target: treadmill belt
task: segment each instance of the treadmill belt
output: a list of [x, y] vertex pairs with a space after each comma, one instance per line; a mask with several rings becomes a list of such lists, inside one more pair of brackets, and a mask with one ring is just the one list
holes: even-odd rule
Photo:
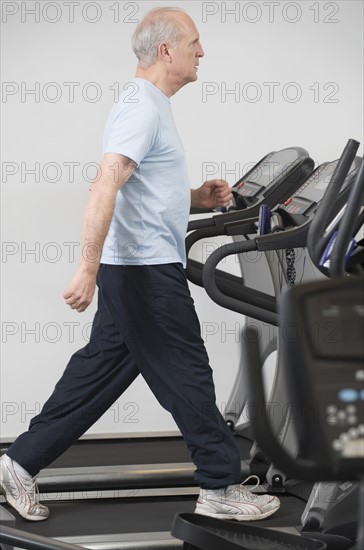
[[[153, 497], [106, 499], [77, 501], [46, 502], [50, 508], [51, 515], [48, 520], [41, 522], [30, 522], [23, 519], [14, 511], [16, 518], [16, 528], [25, 530], [49, 537], [55, 537], [78, 536], [86, 534], [98, 535], [103, 534], [131, 533], [159, 531], [170, 531], [176, 513], [193, 512], [195, 508], [196, 497], [186, 496], [178, 496], [176, 497]], [[303, 511], [305, 504], [301, 499], [282, 495], [281, 500], [281, 507], [274, 515], [266, 519], [248, 523], [264, 527], [294, 527], [299, 525], [299, 519]]]
[[81, 536], [87, 534], [92, 535], [151, 532], [162, 531], [170, 531], [175, 514], [182, 512], [194, 512], [196, 498], [180, 497], [164, 499], [154, 498], [89, 500], [70, 502], [48, 502], [51, 515], [48, 520], [40, 522], [30, 522], [23, 519], [14, 512], [16, 519], [15, 528], [24, 530], [48, 537], [60, 537]]
[[[166, 438], [165, 436], [158, 438], [125, 439], [95, 440], [82, 440], [73, 445], [62, 455], [49, 466], [50, 468], [83, 467], [114, 465], [141, 464], [151, 464], [183, 462], [191, 462], [191, 457], [187, 445], [181, 437]], [[252, 442], [246, 438], [236, 437], [235, 439], [240, 448], [242, 458], [248, 458]]]

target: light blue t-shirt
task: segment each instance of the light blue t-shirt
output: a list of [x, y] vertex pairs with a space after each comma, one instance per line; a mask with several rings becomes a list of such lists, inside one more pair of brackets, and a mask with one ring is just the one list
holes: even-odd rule
[[134, 78], [124, 86], [124, 91], [110, 113], [105, 129], [103, 149], [105, 153], [110, 152], [124, 155], [135, 161], [138, 165], [125, 185], [118, 191], [115, 208], [109, 230], [103, 248], [101, 263], [121, 265], [163, 264], [177, 262], [186, 265], [185, 248], [185, 239], [190, 207], [190, 187], [184, 149], [176, 129], [173, 117], [170, 100], [164, 93], [146, 79]]

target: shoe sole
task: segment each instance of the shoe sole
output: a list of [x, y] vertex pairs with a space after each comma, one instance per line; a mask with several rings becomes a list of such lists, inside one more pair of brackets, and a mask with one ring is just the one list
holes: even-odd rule
[[17, 504], [16, 500], [10, 495], [8, 495], [6, 489], [2, 483], [0, 481], [0, 494], [2, 494], [3, 495], [10, 506], [15, 509], [18, 514], [25, 519], [29, 521], [42, 521], [47, 520], [49, 516], [43, 517], [45, 516], [35, 516], [28, 514], [22, 510], [19, 510]]
[[224, 520], [245, 521], [256, 521], [264, 519], [274, 514], [280, 507], [279, 505], [271, 510], [263, 514], [253, 516], [241, 514], [217, 514], [217, 513], [201, 511], [196, 508], [195, 513]]

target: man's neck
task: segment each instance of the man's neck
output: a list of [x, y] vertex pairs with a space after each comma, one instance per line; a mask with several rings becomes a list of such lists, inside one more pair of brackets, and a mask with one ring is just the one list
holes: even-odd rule
[[169, 81], [168, 76], [163, 69], [159, 68], [158, 64], [147, 68], [144, 68], [138, 65], [136, 73], [136, 78], [141, 78], [146, 80], [150, 82], [163, 92], [167, 97], [171, 97], [178, 91], [179, 87], [173, 85]]

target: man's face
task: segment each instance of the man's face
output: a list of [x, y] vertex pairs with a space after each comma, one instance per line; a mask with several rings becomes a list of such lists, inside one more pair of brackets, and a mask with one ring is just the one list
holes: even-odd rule
[[178, 23], [181, 29], [181, 37], [178, 45], [174, 48], [170, 48], [170, 52], [172, 60], [170, 70], [174, 80], [180, 87], [190, 82], [197, 80], [197, 68], [199, 64], [199, 59], [205, 55], [200, 42], [199, 34], [195, 25], [191, 19], [186, 14], [178, 14]]

